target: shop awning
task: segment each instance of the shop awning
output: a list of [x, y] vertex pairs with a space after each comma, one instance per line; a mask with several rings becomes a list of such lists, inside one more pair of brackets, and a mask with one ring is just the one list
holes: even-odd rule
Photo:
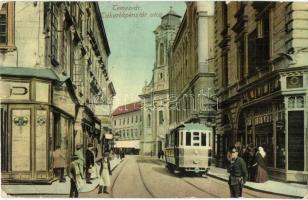
[[140, 149], [140, 140], [131, 140], [129, 141], [115, 141], [115, 147], [118, 148], [129, 148]]
[[105, 135], [105, 139], [113, 139], [113, 135], [109, 133], [106, 133]]

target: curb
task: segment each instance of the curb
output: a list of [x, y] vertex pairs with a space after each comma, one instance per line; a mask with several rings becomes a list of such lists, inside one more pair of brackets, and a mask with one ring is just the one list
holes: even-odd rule
[[[25, 195], [39, 195], [37, 196], [42, 195], [56, 195], [54, 196], [61, 195], [69, 195], [69, 191], [68, 193], [6, 193], [1, 187], [1, 190], [5, 192], [7, 196], [8, 195], [12, 196]], [[125, 160], [121, 160], [120, 162], [115, 165], [111, 171], [114, 171], [119, 165], [119, 164], [123, 162]], [[98, 185], [98, 183], [92, 190], [84, 192], [78, 192], [81, 193], [86, 193], [94, 191], [96, 188], [97, 190]], [[57, 180], [53, 181], [54, 182]]]
[[[284, 194], [274, 192], [266, 191], [254, 188], [250, 186], [244, 185], [244, 188], [259, 192], [267, 193], [268, 194], [279, 195], [287, 197], [296, 198], [304, 198], [301, 196], [299, 196]], [[227, 182], [229, 181], [225, 179], [215, 175], [211, 174], [207, 174], [209, 173], [205, 174], [210, 177], [218, 179], [225, 182]]]

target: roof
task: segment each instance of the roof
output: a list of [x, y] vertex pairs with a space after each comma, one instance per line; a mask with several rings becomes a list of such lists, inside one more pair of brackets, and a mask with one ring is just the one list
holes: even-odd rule
[[45, 68], [39, 68], [21, 67], [0, 67], [0, 76], [4, 76], [25, 77], [30, 77], [46, 79], [55, 80], [61, 82], [63, 82], [70, 78], [68, 77], [57, 73], [51, 69]]
[[179, 127], [185, 130], [198, 130], [211, 131], [211, 128], [204, 125], [205, 124], [195, 123], [187, 123], [183, 124], [181, 125], [183, 126]]
[[125, 104], [127, 105], [122, 105], [116, 108], [112, 114], [112, 116], [115, 116], [123, 114], [132, 112], [137, 111], [141, 109], [141, 102], [133, 102], [135, 103]]
[[4, 76], [13, 77], [26, 77], [43, 79], [47, 79], [53, 81], [57, 84], [58, 84], [62, 85], [63, 83], [67, 84], [70, 95], [72, 95], [71, 97], [76, 104], [79, 104], [78, 98], [74, 90], [72, 82], [69, 76], [65, 76], [61, 74], [57, 73], [53, 70], [49, 68], [45, 68], [17, 67], [0, 67], [0, 77]]
[[94, 2], [95, 12], [96, 15], [98, 19], [98, 22], [101, 35], [103, 39], [104, 47], [105, 45], [107, 55], [109, 56], [111, 52], [110, 49], [110, 48], [107, 37], [105, 30], [105, 29], [101, 13], [98, 2]]

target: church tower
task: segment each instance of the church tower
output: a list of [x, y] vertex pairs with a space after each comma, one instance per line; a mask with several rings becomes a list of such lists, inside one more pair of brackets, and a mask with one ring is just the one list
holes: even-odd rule
[[161, 24], [158, 26], [154, 32], [155, 36], [156, 44], [156, 58], [153, 71], [154, 84], [155, 86], [155, 83], [160, 86], [164, 85], [164, 87], [159, 87], [153, 89], [157, 90], [164, 90], [169, 88], [168, 85], [169, 85], [168, 80], [168, 75], [169, 51], [172, 46], [175, 37], [177, 33], [178, 28], [181, 22], [181, 16], [177, 15], [172, 9], [172, 7], [170, 7], [170, 11], [161, 18]]
[[169, 121], [169, 77], [168, 73], [169, 67], [169, 53], [171, 49], [181, 21], [181, 16], [177, 15], [170, 6], [170, 11], [161, 18], [161, 23], [154, 32], [155, 36], [156, 50], [155, 60], [151, 82], [143, 88], [143, 93], [138, 97], [142, 98], [143, 106], [143, 133], [140, 144], [141, 148], [141, 155], [157, 155], [158, 152], [164, 148], [165, 141], [165, 134], [168, 133]]

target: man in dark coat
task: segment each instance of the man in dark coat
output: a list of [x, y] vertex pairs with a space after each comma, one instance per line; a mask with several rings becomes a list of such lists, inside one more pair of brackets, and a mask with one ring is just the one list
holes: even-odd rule
[[240, 157], [238, 157], [238, 150], [236, 147], [232, 147], [230, 150], [231, 156], [230, 161], [229, 159], [228, 171], [230, 174], [228, 184], [229, 182], [229, 186], [232, 199], [233, 198], [237, 198], [242, 196], [242, 189], [248, 177], [248, 174], [245, 161]]
[[[69, 168], [70, 186], [70, 196], [68, 197], [72, 198], [74, 197], [78, 198], [79, 193], [78, 190], [78, 174], [80, 174], [80, 171], [78, 163], [78, 157], [77, 155], [73, 155], [71, 159], [70, 167]], [[80, 179], [80, 176], [79, 177]]]
[[90, 170], [94, 164], [94, 155], [92, 151], [90, 150], [94, 147], [93, 146], [92, 144], [88, 144], [88, 148], [86, 152], [86, 183], [91, 184], [92, 182], [90, 181], [91, 175]]

